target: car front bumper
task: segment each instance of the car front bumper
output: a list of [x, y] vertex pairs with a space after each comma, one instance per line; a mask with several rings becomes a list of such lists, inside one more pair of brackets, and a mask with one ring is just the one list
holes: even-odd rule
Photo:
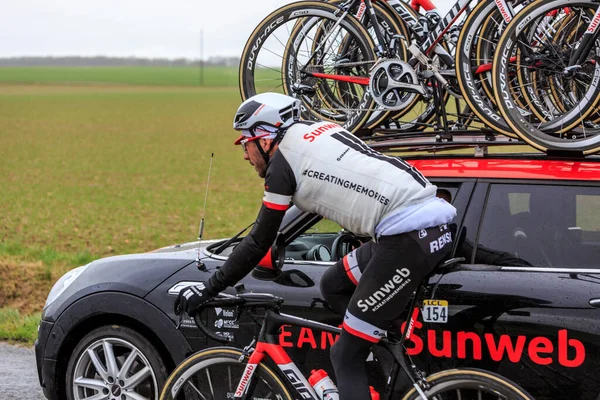
[[45, 397], [50, 400], [57, 400], [58, 392], [56, 386], [57, 360], [52, 359], [45, 357], [46, 345], [51, 331], [55, 324], [53, 323], [41, 320], [38, 331], [38, 338], [35, 342], [35, 353], [36, 363], [39, 381], [44, 393]]

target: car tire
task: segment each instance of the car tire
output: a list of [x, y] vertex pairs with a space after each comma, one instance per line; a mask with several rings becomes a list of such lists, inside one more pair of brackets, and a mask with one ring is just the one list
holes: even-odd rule
[[134, 330], [127, 327], [116, 325], [98, 327], [86, 335], [79, 341], [70, 356], [67, 368], [66, 381], [67, 400], [81, 400], [102, 393], [110, 400], [120, 400], [131, 399], [126, 393], [135, 392], [144, 397], [153, 400], [158, 400], [167, 376], [166, 368], [158, 352], [149, 340]]

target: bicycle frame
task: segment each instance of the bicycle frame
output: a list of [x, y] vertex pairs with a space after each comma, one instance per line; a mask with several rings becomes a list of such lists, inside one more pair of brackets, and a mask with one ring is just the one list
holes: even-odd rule
[[[392, 7], [415, 34], [419, 40], [415, 57], [408, 62], [412, 65], [426, 61], [421, 56], [428, 56], [433, 52], [443, 59], [446, 65], [454, 65], [454, 58], [439, 43], [448, 31], [468, 8], [471, 0], [458, 0], [432, 31], [426, 35], [426, 29], [415, 15], [407, 9], [407, 5], [400, 0], [387, 0], [388, 5]], [[348, 10], [358, 7], [358, 11], [354, 16], [361, 20], [365, 18], [371, 18], [375, 34], [377, 38], [377, 52], [379, 56], [389, 53], [390, 49], [381, 32], [381, 27], [375, 16], [371, 0], [354, 0], [344, 4], [343, 8], [347, 11], [342, 15], [342, 19], [348, 14]], [[352, 77], [341, 75], [305, 72], [307, 74], [314, 77], [354, 83], [367, 86], [371, 79], [367, 77]], [[506, 23], [510, 22], [514, 16], [514, 12], [505, 0], [495, 0], [496, 5]], [[429, 0], [412, 0], [409, 6], [415, 10], [422, 8], [427, 11], [432, 11], [436, 9], [435, 5]], [[491, 63], [477, 67], [477, 72], [485, 72], [491, 70]], [[308, 65], [313, 59], [314, 55], [307, 61]]]
[[416, 12], [419, 12], [422, 7], [425, 11], [430, 11], [436, 9], [436, 7], [434, 3], [430, 0], [411, 0], [410, 5]]
[[316, 393], [313, 388], [291, 359], [283, 348], [278, 343], [278, 331], [282, 325], [291, 325], [309, 328], [323, 331], [333, 334], [341, 334], [341, 329], [337, 327], [285, 314], [276, 313], [271, 310], [267, 310], [263, 324], [255, 347], [246, 365], [244, 372], [235, 392], [234, 399], [247, 399], [247, 390], [251, 381], [257, 366], [267, 356], [271, 358], [291, 385], [301, 395], [303, 399], [315, 400], [319, 400]]
[[[251, 352], [243, 373], [234, 395], [234, 399], [247, 400], [249, 396], [247, 392], [258, 365], [268, 356], [275, 363], [289, 383], [303, 399], [312, 400], [320, 400], [313, 388], [291, 359], [282, 346], [279, 345], [279, 331], [282, 325], [290, 325], [318, 330], [337, 335], [341, 334], [341, 328], [285, 314], [281, 314], [268, 309], [266, 314], [257, 340], [245, 348], [244, 352]], [[392, 368], [389, 381], [382, 398], [384, 400], [391, 400], [395, 383], [400, 369], [404, 370], [423, 399], [428, 400], [421, 388], [428, 386], [423, 373], [411, 361], [410, 368], [405, 358], [410, 359], [403, 342], [410, 339], [420, 310], [416, 305], [423, 291], [423, 285], [419, 285], [408, 310], [413, 310], [405, 326], [401, 337], [398, 342], [383, 340], [375, 345], [385, 348], [390, 352], [396, 361]]]

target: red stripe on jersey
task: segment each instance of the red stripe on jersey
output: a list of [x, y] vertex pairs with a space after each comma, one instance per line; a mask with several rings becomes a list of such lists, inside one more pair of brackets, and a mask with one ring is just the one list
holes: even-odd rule
[[343, 258], [343, 262], [344, 268], [350, 280], [356, 285], [358, 285], [358, 282], [351, 272], [350, 267], [348, 263], [347, 258], [349, 256], [344, 256]]
[[267, 208], [275, 210], [279, 210], [284, 211], [288, 209], [289, 208], [289, 204], [284, 205], [263, 201], [264, 204]]
[[359, 331], [352, 328], [344, 322], [342, 327], [345, 330], [349, 333], [353, 335], [373, 343], [377, 343], [381, 339], [372, 337], [364, 333]]

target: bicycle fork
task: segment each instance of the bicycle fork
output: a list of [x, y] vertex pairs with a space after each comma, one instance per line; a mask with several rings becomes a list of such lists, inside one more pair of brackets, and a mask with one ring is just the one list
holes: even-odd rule
[[279, 345], [258, 341], [254, 350], [252, 350], [252, 345], [248, 346], [244, 349], [244, 353], [240, 358], [241, 363], [246, 354], [250, 354], [248, 361], [234, 395], [234, 399], [247, 400], [249, 397], [249, 391], [253, 385], [253, 377], [256, 370], [267, 354], [272, 359], [288, 381], [303, 398], [309, 400], [318, 400], [319, 398], [313, 388], [286, 353]]

